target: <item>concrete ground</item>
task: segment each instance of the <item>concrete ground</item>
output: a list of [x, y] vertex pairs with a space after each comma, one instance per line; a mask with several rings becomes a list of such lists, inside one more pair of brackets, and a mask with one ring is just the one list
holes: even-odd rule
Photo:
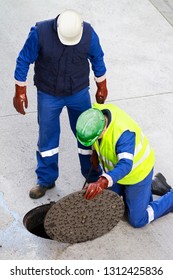
[[[107, 77], [109, 93], [107, 101], [119, 106], [131, 115], [141, 126], [148, 137], [155, 151], [156, 157], [155, 173], [161, 171], [166, 177], [169, 184], [173, 182], [173, 167], [172, 163], [173, 153], [172, 145], [173, 141], [173, 77], [173, 1], [155, 0], [123, 0], [119, 1], [111, 0], [98, 1], [68, 0], [59, 1], [55, 0], [0, 0], [0, 17], [1, 21], [0, 34], [0, 78], [0, 125], [1, 129], [0, 140], [0, 260], [93, 260], [125, 260], [148, 260], [173, 260], [173, 247], [172, 243], [173, 229], [173, 213], [169, 214], [140, 229], [132, 228], [124, 218], [113, 230], [103, 236], [92, 241], [72, 245], [58, 242], [38, 237], [27, 231], [23, 225], [23, 217], [30, 210], [36, 207], [59, 199], [70, 193], [81, 189], [85, 180], [80, 174], [77, 153], [76, 142], [70, 130], [65, 108], [61, 117], [62, 129], [60, 151], [60, 176], [56, 183], [56, 188], [52, 189], [42, 198], [36, 201], [29, 198], [28, 193], [30, 189], [36, 182], [35, 171], [36, 164], [35, 153], [38, 133], [37, 120], [36, 91], [32, 83], [33, 66], [31, 66], [28, 78], [28, 93], [29, 107], [25, 116], [18, 114], [13, 107], [12, 102], [14, 91], [14, 84], [13, 75], [16, 57], [24, 42], [31, 26], [37, 21], [54, 17], [65, 8], [74, 8], [82, 12], [85, 20], [91, 22], [99, 36], [105, 55], [105, 60], [107, 67]], [[90, 89], [93, 103], [96, 88], [91, 71], [91, 85]]]

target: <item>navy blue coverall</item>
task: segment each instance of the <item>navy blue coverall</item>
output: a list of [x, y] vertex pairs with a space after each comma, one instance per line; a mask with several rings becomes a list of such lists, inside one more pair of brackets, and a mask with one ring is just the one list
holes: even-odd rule
[[[57, 30], [57, 18], [37, 23], [36, 26], [32, 27], [26, 41], [17, 58], [14, 76], [17, 85], [26, 85], [27, 76], [30, 65], [34, 63], [34, 83], [37, 87], [39, 138], [38, 136], [37, 165], [36, 171], [37, 177], [37, 184], [47, 186], [55, 182], [59, 175], [58, 163], [59, 153], [60, 125], [60, 114], [65, 106], [67, 109], [71, 129], [76, 136], [76, 121], [81, 113], [91, 107], [91, 103], [89, 89], [89, 77], [90, 69], [89, 62], [90, 62], [95, 78], [104, 77], [106, 70], [104, 59], [104, 54], [100, 44], [98, 36], [90, 24], [84, 22], [84, 31], [80, 42], [74, 46], [66, 46], [61, 43], [58, 37]], [[78, 143], [78, 151], [82, 174], [86, 179], [91, 165], [90, 159], [92, 151], [90, 147], [85, 147]], [[99, 174], [93, 170], [90, 177], [90, 181], [97, 181]]]

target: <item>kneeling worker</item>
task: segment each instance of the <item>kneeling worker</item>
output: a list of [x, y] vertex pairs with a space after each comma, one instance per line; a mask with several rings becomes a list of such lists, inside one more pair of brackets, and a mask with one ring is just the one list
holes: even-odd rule
[[92, 199], [104, 189], [108, 188], [123, 197], [128, 213], [128, 219], [131, 225], [135, 227], [141, 227], [172, 211], [173, 211], [173, 190], [166, 182], [166, 180], [161, 173], [153, 179], [155, 192], [164, 191], [164, 195], [157, 200], [153, 200], [152, 193], [152, 182], [154, 163], [155, 159], [153, 150], [150, 146], [148, 140], [137, 123], [125, 112], [113, 104], [99, 104], [95, 103], [92, 109], [87, 110], [79, 116], [76, 127], [78, 141], [85, 146], [89, 146], [93, 145], [92, 163], [94, 168], [97, 169], [101, 166], [103, 172], [97, 181], [89, 184], [84, 195], [85, 199]]

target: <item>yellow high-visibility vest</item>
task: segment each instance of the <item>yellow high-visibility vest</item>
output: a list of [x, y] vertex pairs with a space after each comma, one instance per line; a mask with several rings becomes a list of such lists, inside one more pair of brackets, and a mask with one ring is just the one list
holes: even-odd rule
[[137, 123], [125, 112], [116, 106], [112, 104], [101, 104], [95, 103], [92, 108], [96, 108], [100, 110], [109, 110], [111, 115], [111, 120], [109, 125], [101, 140], [100, 144], [96, 140], [93, 145], [98, 154], [99, 161], [105, 172], [113, 170], [120, 159], [116, 154], [115, 148], [118, 140], [123, 133], [128, 130], [135, 133], [135, 151], [134, 153], [132, 170], [125, 177], [118, 181], [118, 183], [126, 185], [130, 185], [135, 184], [141, 181], [149, 174], [153, 167], [155, 159], [153, 150], [150, 146], [147, 137], [143, 133], [141, 129]]

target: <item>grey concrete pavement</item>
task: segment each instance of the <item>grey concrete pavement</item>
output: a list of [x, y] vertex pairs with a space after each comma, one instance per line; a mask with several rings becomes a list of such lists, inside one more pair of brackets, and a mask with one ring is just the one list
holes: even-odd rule
[[154, 6], [165, 18], [172, 26], [173, 24], [173, 1], [171, 0], [150, 0], [150, 1]]
[[[13, 74], [17, 55], [25, 40], [30, 28], [37, 21], [54, 17], [65, 8], [74, 8], [82, 12], [85, 20], [91, 22], [99, 36], [105, 53], [105, 60], [107, 67], [107, 75], [109, 94], [107, 102], [111, 102], [119, 106], [131, 115], [141, 126], [148, 137], [155, 151], [156, 157], [155, 173], [161, 171], [167, 178], [169, 184], [173, 183], [173, 168], [172, 164], [173, 152], [172, 146], [173, 140], [173, 124], [172, 120], [173, 96], [173, 29], [172, 24], [167, 18], [172, 12], [163, 9], [157, 5], [169, 2], [171, 10], [173, 6], [173, 1], [123, 0], [119, 1], [111, 0], [98, 1], [68, 0], [61, 1], [51, 0], [0, 0], [0, 17], [1, 21], [0, 34], [0, 58], [1, 64], [0, 75], [1, 79], [0, 86], [0, 125], [1, 129], [0, 142], [0, 260], [12, 260], [33, 259], [39, 260], [92, 259], [113, 259], [117, 260], [132, 259], [173, 260], [173, 247], [172, 243], [173, 229], [173, 213], [169, 214], [140, 229], [135, 229], [130, 226], [125, 218], [112, 230], [107, 234], [94, 240], [79, 244], [70, 245], [38, 237], [27, 231], [23, 225], [23, 217], [30, 209], [59, 199], [70, 193], [81, 189], [85, 179], [80, 175], [77, 153], [76, 142], [70, 130], [66, 112], [64, 108], [61, 118], [62, 129], [60, 151], [60, 176], [56, 183], [56, 188], [52, 189], [42, 198], [36, 201], [29, 198], [28, 193], [31, 187], [35, 185], [36, 179], [34, 171], [36, 166], [35, 153], [38, 133], [37, 118], [36, 91], [32, 83], [33, 66], [31, 66], [28, 78], [28, 94], [29, 106], [26, 116], [18, 115], [12, 105], [14, 90]], [[93, 103], [96, 88], [91, 71], [91, 93]]]

